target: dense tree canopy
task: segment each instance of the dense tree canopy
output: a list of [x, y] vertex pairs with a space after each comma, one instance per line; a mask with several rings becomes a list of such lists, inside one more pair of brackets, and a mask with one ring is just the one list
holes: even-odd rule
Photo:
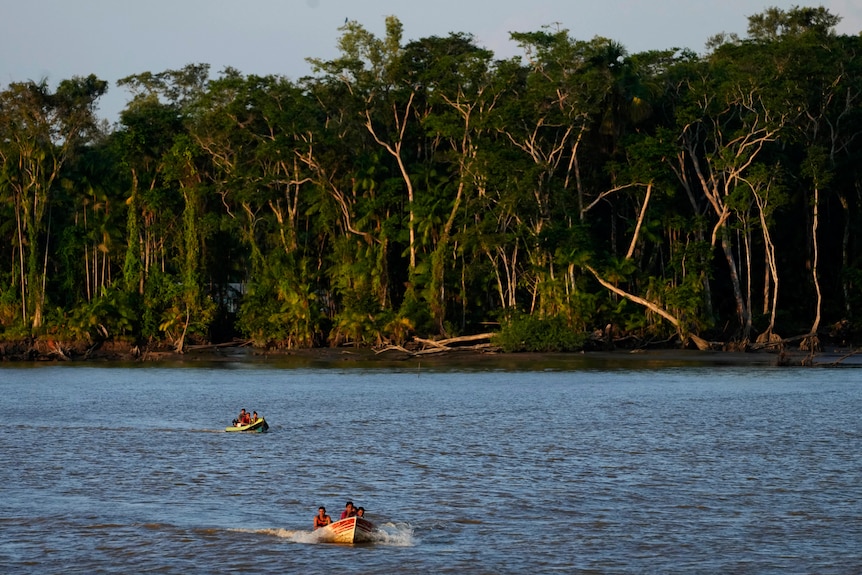
[[704, 56], [680, 49], [629, 54], [620, 43], [602, 37], [581, 41], [556, 28], [512, 35], [524, 55], [501, 61], [464, 32], [404, 42], [398, 18], [388, 17], [382, 39], [352, 21], [342, 27], [335, 60], [310, 59], [314, 72], [310, 77], [248, 76], [230, 68], [211, 78], [208, 65], [131, 75], [118, 83], [133, 95], [115, 128], [100, 127], [93, 110], [107, 84], [94, 76], [64, 80], [53, 93], [45, 82], [12, 83], [0, 92], [0, 336], [168, 342], [180, 351], [190, 341], [223, 341], [237, 336], [275, 347], [401, 343], [413, 335], [439, 337], [476, 333], [498, 323], [506, 349], [578, 349], [592, 331], [679, 342], [716, 340], [741, 346], [801, 334], [809, 347], [840, 325], [846, 338], [862, 310], [862, 226], [862, 38], [834, 34], [839, 17], [822, 8], [796, 8], [750, 16], [748, 37], [714, 36]]

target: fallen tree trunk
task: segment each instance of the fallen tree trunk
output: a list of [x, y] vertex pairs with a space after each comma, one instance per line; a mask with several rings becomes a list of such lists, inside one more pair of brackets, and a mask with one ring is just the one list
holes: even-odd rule
[[419, 349], [408, 349], [400, 345], [395, 344], [389, 345], [384, 348], [379, 350], [375, 350], [375, 354], [379, 354], [391, 351], [397, 351], [408, 355], [411, 357], [457, 351], [482, 351], [497, 348], [489, 342], [479, 343], [472, 345], [461, 345], [459, 344], [488, 340], [494, 335], [490, 333], [468, 336], [464, 336], [442, 340], [431, 340], [418, 337], [414, 337], [415, 342], [424, 346]]
[[[681, 337], [684, 337], [681, 332], [680, 320], [656, 304], [633, 294], [631, 294], [615, 286], [601, 277], [591, 266], [585, 266], [587, 270], [591, 272], [599, 283], [614, 293], [633, 302], [643, 306], [664, 318], [672, 324], [677, 330]], [[693, 334], [686, 334], [690, 338], [701, 351], [707, 350], [711, 347], [707, 341]]]
[[413, 338], [416, 342], [434, 347], [446, 348], [458, 344], [486, 340], [490, 340], [494, 333], [483, 333], [485, 334], [480, 334], [451, 338], [440, 340], [433, 340], [421, 338], [417, 336]]
[[185, 347], [186, 350], [193, 351], [230, 347], [245, 347], [252, 344], [254, 340], [246, 340], [244, 341], [238, 341], [226, 342], [215, 344], [209, 344], [189, 345]]

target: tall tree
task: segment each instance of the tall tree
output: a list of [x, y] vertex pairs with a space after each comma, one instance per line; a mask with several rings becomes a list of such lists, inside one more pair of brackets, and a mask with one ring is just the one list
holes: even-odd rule
[[38, 82], [13, 83], [0, 94], [0, 159], [3, 169], [0, 185], [15, 207], [21, 321], [26, 328], [38, 329], [42, 326], [46, 297], [47, 268], [52, 236], [50, 212], [52, 194], [66, 162], [97, 130], [95, 111], [97, 100], [107, 91], [107, 83], [91, 75], [85, 78], [78, 77], [60, 82], [55, 92], [51, 92], [46, 81]]
[[427, 282], [424, 291], [437, 332], [446, 334], [445, 320], [447, 311], [445, 273], [451, 258], [452, 244], [458, 216], [466, 202], [475, 195], [483, 196], [486, 190], [487, 174], [482, 157], [482, 143], [492, 130], [491, 115], [500, 98], [500, 87], [497, 82], [491, 52], [476, 45], [472, 37], [462, 34], [450, 34], [447, 38], [429, 37], [410, 44], [406, 49], [409, 55], [414, 81], [424, 87], [428, 94], [429, 112], [423, 115], [422, 124], [433, 144], [433, 148], [443, 161], [452, 184], [437, 189], [444, 197], [426, 197], [425, 206], [434, 206], [433, 211], [426, 213], [426, 217], [439, 217], [440, 223], [434, 227]]
[[741, 185], [768, 145], [776, 140], [788, 120], [789, 110], [774, 107], [766, 92], [771, 78], [752, 75], [739, 60], [720, 50], [712, 58], [697, 69], [683, 83], [685, 104], [677, 109], [680, 149], [673, 167], [696, 213], [710, 214], [712, 223], [711, 244], [721, 248], [732, 290], [741, 341], [749, 341], [752, 327], [751, 303], [743, 288], [743, 262], [739, 261], [731, 224], [739, 218], [745, 226], [745, 210], [736, 210], [735, 198]]
[[[781, 70], [785, 106], [797, 112], [798, 116], [787, 132], [788, 140], [799, 145], [800, 171], [797, 175], [805, 184], [803, 191], [809, 207], [808, 259], [815, 304], [809, 338], [803, 344], [812, 350], [820, 347], [818, 332], [821, 324], [825, 297], [822, 275], [832, 276], [828, 284], [837, 284], [841, 281], [829, 270], [847, 268], [847, 243], [852, 225], [844, 182], [836, 183], [842, 166], [857, 163], [859, 156], [858, 140], [862, 132], [862, 70], [855, 56], [862, 47], [859, 38], [837, 37], [833, 29], [841, 19], [824, 8], [794, 8], [787, 10], [773, 8], [749, 19], [749, 35], [752, 43], [767, 53], [772, 66]], [[822, 209], [837, 202], [844, 216], [840, 266], [823, 266], [822, 230]], [[843, 290], [846, 310], [848, 288], [844, 284]]]
[[[189, 330], [205, 336], [213, 316], [213, 303], [206, 295], [202, 282], [205, 275], [200, 268], [208, 228], [202, 228], [205, 200], [199, 161], [199, 151], [188, 135], [188, 123], [197, 114], [208, 82], [209, 66], [200, 64], [154, 74], [148, 72], [127, 77], [117, 83], [133, 91], [134, 97], [120, 119], [129, 128], [128, 137], [133, 144], [142, 147], [146, 153], [130, 159], [133, 187], [130, 199], [129, 242], [125, 271], [131, 276], [125, 280], [128, 288], [137, 282], [149, 301], [150, 329], [156, 328], [170, 339], [178, 351], [183, 351]], [[143, 171], [148, 172], [148, 206], [139, 204], [140, 179]], [[150, 263], [159, 263], [158, 273], [174, 275], [175, 281], [157, 278], [148, 290], [148, 280], [153, 272]], [[140, 235], [152, 233], [153, 227], [161, 228], [151, 240], [141, 241]], [[154, 247], [161, 262], [152, 262], [149, 247]], [[175, 217], [176, 210], [163, 209], [172, 204], [179, 207], [180, 218]], [[143, 208], [144, 226], [139, 224], [138, 211]], [[146, 223], [147, 211], [151, 221], [155, 226]]]

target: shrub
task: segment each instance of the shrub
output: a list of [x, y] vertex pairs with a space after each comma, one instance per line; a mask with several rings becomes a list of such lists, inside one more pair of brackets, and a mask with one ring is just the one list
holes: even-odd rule
[[501, 331], [493, 338], [493, 342], [507, 352], [564, 352], [579, 351], [583, 349], [586, 339], [585, 333], [572, 329], [562, 317], [541, 318], [526, 314], [516, 313], [501, 322]]

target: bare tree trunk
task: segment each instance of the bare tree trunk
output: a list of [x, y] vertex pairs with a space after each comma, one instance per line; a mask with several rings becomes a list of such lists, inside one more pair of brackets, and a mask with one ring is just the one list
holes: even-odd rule
[[399, 117], [398, 111], [393, 104], [393, 115], [398, 133], [398, 140], [393, 145], [379, 138], [374, 128], [369, 110], [366, 110], [366, 128], [376, 142], [380, 145], [395, 159], [408, 193], [409, 217], [408, 221], [409, 241], [409, 267], [411, 276], [415, 270], [416, 262], [415, 229], [415, 218], [414, 187], [403, 158], [402, 149], [407, 122], [412, 106], [416, 91], [411, 91], [409, 99], [405, 107], [403, 117]]
[[49, 250], [52, 219], [50, 208], [49, 210], [48, 224], [47, 226], [43, 260], [41, 284], [41, 291], [39, 301], [39, 310], [44, 309], [47, 279], [47, 273]]
[[29, 321], [27, 302], [26, 275], [26, 269], [24, 253], [24, 246], [23, 227], [21, 219], [21, 214], [19, 197], [16, 193], [16, 217], [18, 240], [20, 279], [22, 314], [23, 323], [26, 327]]
[[731, 283], [733, 290], [737, 314], [742, 331], [742, 340], [745, 342], [749, 341], [751, 328], [751, 316], [750, 311], [746, 305], [742, 292], [738, 269], [730, 240], [727, 236], [728, 232], [727, 228], [722, 227], [720, 235], [720, 242], [728, 264], [728, 270], [731, 277]]
[[[764, 246], [765, 275], [764, 280], [764, 314], [770, 307], [770, 321], [766, 332], [770, 338], [775, 326], [777, 310], [779, 290], [779, 275], [777, 265], [775, 250], [775, 245], [772, 239], [766, 216], [766, 206], [765, 201], [761, 195], [755, 192], [754, 196], [757, 203], [762, 231]], [[770, 284], [771, 286], [771, 300], [770, 297]]]
[[815, 337], [819, 328], [819, 324], [821, 320], [822, 296], [821, 288], [819, 280], [819, 245], [817, 232], [819, 223], [819, 201], [820, 193], [819, 186], [815, 186], [814, 191], [813, 213], [812, 224], [812, 243], [813, 255], [812, 276], [816, 292], [816, 300], [815, 319], [809, 332]]
[[647, 188], [644, 200], [633, 235], [631, 243], [625, 259], [631, 259], [635, 248], [647, 209], [651, 195], [653, 185], [651, 181], [647, 187]]
[[[764, 267], [763, 287], [762, 300], [763, 298], [762, 313], [765, 314], [769, 313], [769, 308], [771, 289], [771, 279], [769, 266]], [[769, 256], [769, 248], [764, 245], [764, 259], [767, 260]]]
[[[745, 297], [746, 306], [749, 310], [753, 310], [753, 298], [752, 294], [753, 290], [752, 263], [752, 242], [750, 228], [747, 223], [744, 225], [745, 229], [742, 233], [744, 238], [741, 247], [744, 251], [745, 273]], [[746, 219], [748, 219], [748, 215], [746, 212]]]
[[190, 309], [187, 305], [186, 319], [184, 325], [183, 330], [178, 340], [176, 341], [174, 346], [176, 353], [180, 354], [184, 353], [184, 342], [190, 321]]

